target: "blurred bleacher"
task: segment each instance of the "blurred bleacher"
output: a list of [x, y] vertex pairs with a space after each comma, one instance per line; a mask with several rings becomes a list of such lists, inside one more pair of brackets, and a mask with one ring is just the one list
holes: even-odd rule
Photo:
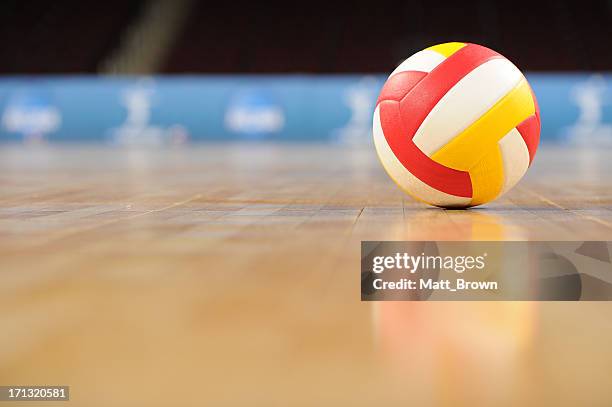
[[74, 73], [94, 73], [98, 71], [99, 64], [117, 44], [121, 34], [137, 15], [143, 2], [115, 0], [95, 1], [68, 0], [50, 1], [37, 1], [3, 0], [0, 4], [0, 36], [2, 43], [0, 50], [0, 74]]
[[387, 1], [370, 4], [329, 4], [281, 8], [252, 3], [237, 10], [233, 3], [212, 7], [203, 2], [198, 2], [165, 64], [164, 73], [204, 72], [208, 73], [297, 72], [333, 73], [338, 72], [385, 72], [410, 55], [428, 45], [455, 40], [480, 43], [499, 51], [525, 70], [610, 70], [612, 66], [612, 53], [604, 46], [612, 36], [612, 2], [604, 0], [579, 2], [554, 0], [522, 2], [504, 0], [465, 2], [443, 0], [435, 1]]
[[[147, 72], [180, 73], [342, 73], [355, 72], [368, 73], [387, 72], [401, 60], [428, 45], [454, 40], [480, 43], [499, 51], [523, 69], [533, 71], [612, 70], [612, 54], [606, 46], [612, 36], [612, 0], [560, 1], [512, 1], [508, 0], [463, 2], [444, 0], [433, 2], [425, 0], [409, 1], [382, 0], [371, 4], [323, 3], [268, 5], [258, 2], [239, 3], [229, 2], [212, 4], [201, 1], [190, 2], [186, 20], [163, 50], [155, 50], [164, 58]], [[119, 47], [123, 38], [153, 0], [91, 2], [75, 0], [59, 0], [52, 2], [34, 2], [6, 0], [0, 4], [0, 73], [92, 73], [100, 71]]]

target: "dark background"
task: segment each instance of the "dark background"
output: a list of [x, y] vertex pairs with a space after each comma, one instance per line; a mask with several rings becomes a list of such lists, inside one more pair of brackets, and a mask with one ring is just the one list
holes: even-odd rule
[[[195, 2], [163, 62], [161, 73], [267, 73], [300, 72], [310, 73], [387, 72], [412, 53], [433, 44], [451, 41], [475, 42], [499, 51], [524, 70], [612, 70], [610, 43], [612, 36], [612, 1], [474, 1], [432, 1], [377, 1], [364, 4], [298, 3], [272, 7], [252, 2], [243, 4], [234, 2]], [[50, 2], [4, 1], [0, 6], [0, 74], [71, 73], [95, 73], [142, 11], [144, 2], [111, 0], [99, 1], [65, 0]]]

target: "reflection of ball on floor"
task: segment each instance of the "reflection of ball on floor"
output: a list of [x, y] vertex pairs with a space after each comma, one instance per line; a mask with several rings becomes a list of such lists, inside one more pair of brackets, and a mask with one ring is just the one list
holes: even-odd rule
[[524, 76], [510, 61], [494, 51], [478, 45], [454, 42], [437, 45], [416, 53], [398, 66], [388, 79], [380, 93], [374, 115], [373, 133], [377, 152], [386, 171], [403, 190], [419, 200], [442, 207], [465, 207], [479, 205], [492, 200], [509, 190], [521, 179], [533, 159], [539, 141], [540, 121], [536, 99]]

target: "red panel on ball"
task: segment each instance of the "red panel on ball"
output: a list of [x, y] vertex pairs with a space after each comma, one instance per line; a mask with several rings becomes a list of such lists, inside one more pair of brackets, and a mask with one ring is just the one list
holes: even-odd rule
[[378, 98], [377, 104], [384, 100], [390, 100], [399, 101], [408, 94], [411, 89], [428, 74], [424, 72], [412, 71], [404, 71], [391, 76], [384, 85]]
[[530, 160], [530, 165], [533, 160], [539, 143], [540, 133], [540, 123], [539, 118], [537, 115], [537, 109], [536, 114], [532, 115], [518, 125], [516, 127], [525, 142], [526, 145], [529, 152]]
[[419, 179], [433, 188], [448, 194], [469, 198], [472, 196], [472, 187], [469, 173], [452, 169], [439, 164], [428, 157], [414, 144], [411, 137], [407, 137], [408, 132], [400, 114], [399, 103], [391, 100], [381, 101], [379, 108], [381, 125], [386, 140], [394, 154], [406, 169]]

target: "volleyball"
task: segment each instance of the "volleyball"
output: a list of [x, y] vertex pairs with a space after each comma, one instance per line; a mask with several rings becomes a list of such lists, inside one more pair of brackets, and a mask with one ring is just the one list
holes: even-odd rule
[[433, 46], [418, 52], [401, 63], [391, 74], [384, 85], [377, 100], [373, 121], [373, 137], [378, 156], [387, 173], [401, 189], [418, 200], [440, 207], [470, 207], [490, 202], [510, 190], [523, 176], [532, 162], [539, 142], [540, 128], [540, 115], [535, 95], [521, 71], [505, 57], [486, 47], [468, 43], [452, 42]]

